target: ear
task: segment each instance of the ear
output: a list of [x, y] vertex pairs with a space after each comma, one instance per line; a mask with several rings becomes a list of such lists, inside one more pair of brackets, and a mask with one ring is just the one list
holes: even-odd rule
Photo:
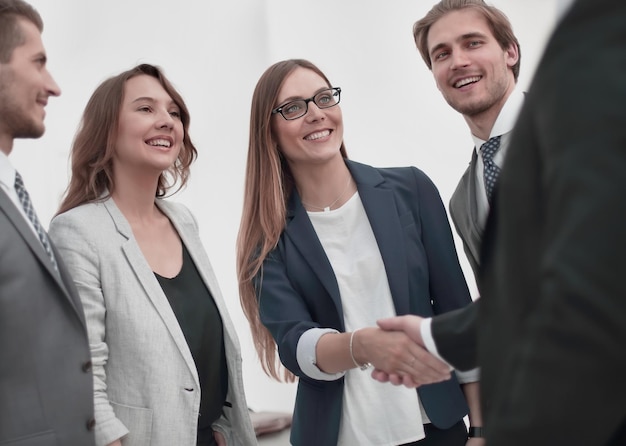
[[513, 67], [519, 60], [519, 50], [518, 46], [514, 43], [511, 43], [505, 51], [505, 57], [506, 63], [509, 68]]

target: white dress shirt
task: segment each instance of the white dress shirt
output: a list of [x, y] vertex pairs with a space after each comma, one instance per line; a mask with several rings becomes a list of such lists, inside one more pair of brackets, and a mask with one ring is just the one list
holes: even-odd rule
[[[500, 147], [493, 157], [493, 162], [501, 169], [507, 151], [509, 146], [511, 134], [524, 101], [524, 94], [520, 91], [514, 90], [509, 97], [503, 107], [494, 124], [488, 139], [497, 136], [501, 136]], [[477, 214], [479, 225], [484, 228], [489, 210], [489, 206], [486, 193], [483, 174], [484, 170], [484, 165], [480, 150], [485, 141], [473, 135], [472, 136], [475, 146], [475, 150], [477, 155], [476, 172], [475, 176], [477, 196], [476, 195]]]

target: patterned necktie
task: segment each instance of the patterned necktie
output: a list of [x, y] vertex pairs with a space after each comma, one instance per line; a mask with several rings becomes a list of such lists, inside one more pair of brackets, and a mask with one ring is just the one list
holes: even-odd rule
[[483, 174], [485, 187], [486, 192], [489, 204], [491, 204], [493, 191], [495, 187], [500, 171], [500, 168], [494, 163], [493, 158], [500, 146], [500, 136], [496, 136], [491, 138], [481, 146], [480, 152], [483, 160], [484, 168]]
[[34, 209], [28, 193], [25, 188], [21, 175], [17, 171], [16, 174], [14, 187], [24, 211], [34, 228], [38, 236], [56, 271], [58, 272], [58, 266], [51, 248], [47, 234], [40, 224]]

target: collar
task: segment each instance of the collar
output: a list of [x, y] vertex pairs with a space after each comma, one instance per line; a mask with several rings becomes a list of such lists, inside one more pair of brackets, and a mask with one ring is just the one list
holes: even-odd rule
[[[384, 182], [384, 179], [377, 169], [371, 166], [347, 159], [344, 159], [345, 162], [357, 186], [357, 192], [361, 193], [363, 187], [369, 188], [373, 188]], [[306, 211], [301, 203], [300, 197], [295, 187], [294, 187], [287, 201], [286, 217], [290, 218], [294, 216], [296, 212], [300, 211], [306, 214]]]
[[4, 152], [0, 150], [0, 182], [9, 190], [13, 189], [14, 187], [16, 171], [12, 165], [8, 157]]
[[[515, 125], [518, 116], [524, 102], [524, 93], [516, 88], [511, 94], [504, 105], [497, 118], [490, 133], [490, 138], [496, 136], [505, 134], [511, 132]], [[473, 140], [476, 153], [480, 156], [480, 148], [486, 141], [472, 135]]]

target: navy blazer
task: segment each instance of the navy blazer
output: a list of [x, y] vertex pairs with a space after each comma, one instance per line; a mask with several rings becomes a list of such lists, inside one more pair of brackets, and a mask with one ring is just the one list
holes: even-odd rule
[[[296, 358], [297, 344], [302, 334], [312, 328], [331, 328], [345, 332], [340, 292], [332, 268], [295, 189], [289, 201], [285, 228], [276, 248], [266, 258], [256, 284], [261, 320], [275, 338], [282, 363], [299, 378], [291, 437], [293, 445], [331, 445], [337, 442], [341, 414], [344, 379], [321, 381], [310, 378], [301, 371]], [[465, 306], [472, 301], [458, 261], [447, 216], [437, 189], [423, 172], [413, 167], [379, 169], [347, 160], [347, 165], [353, 177], [383, 259], [397, 315], [412, 314], [428, 317]], [[441, 428], [449, 428], [467, 414], [468, 408], [455, 376], [448, 381], [418, 388], [419, 396], [432, 423]]]

